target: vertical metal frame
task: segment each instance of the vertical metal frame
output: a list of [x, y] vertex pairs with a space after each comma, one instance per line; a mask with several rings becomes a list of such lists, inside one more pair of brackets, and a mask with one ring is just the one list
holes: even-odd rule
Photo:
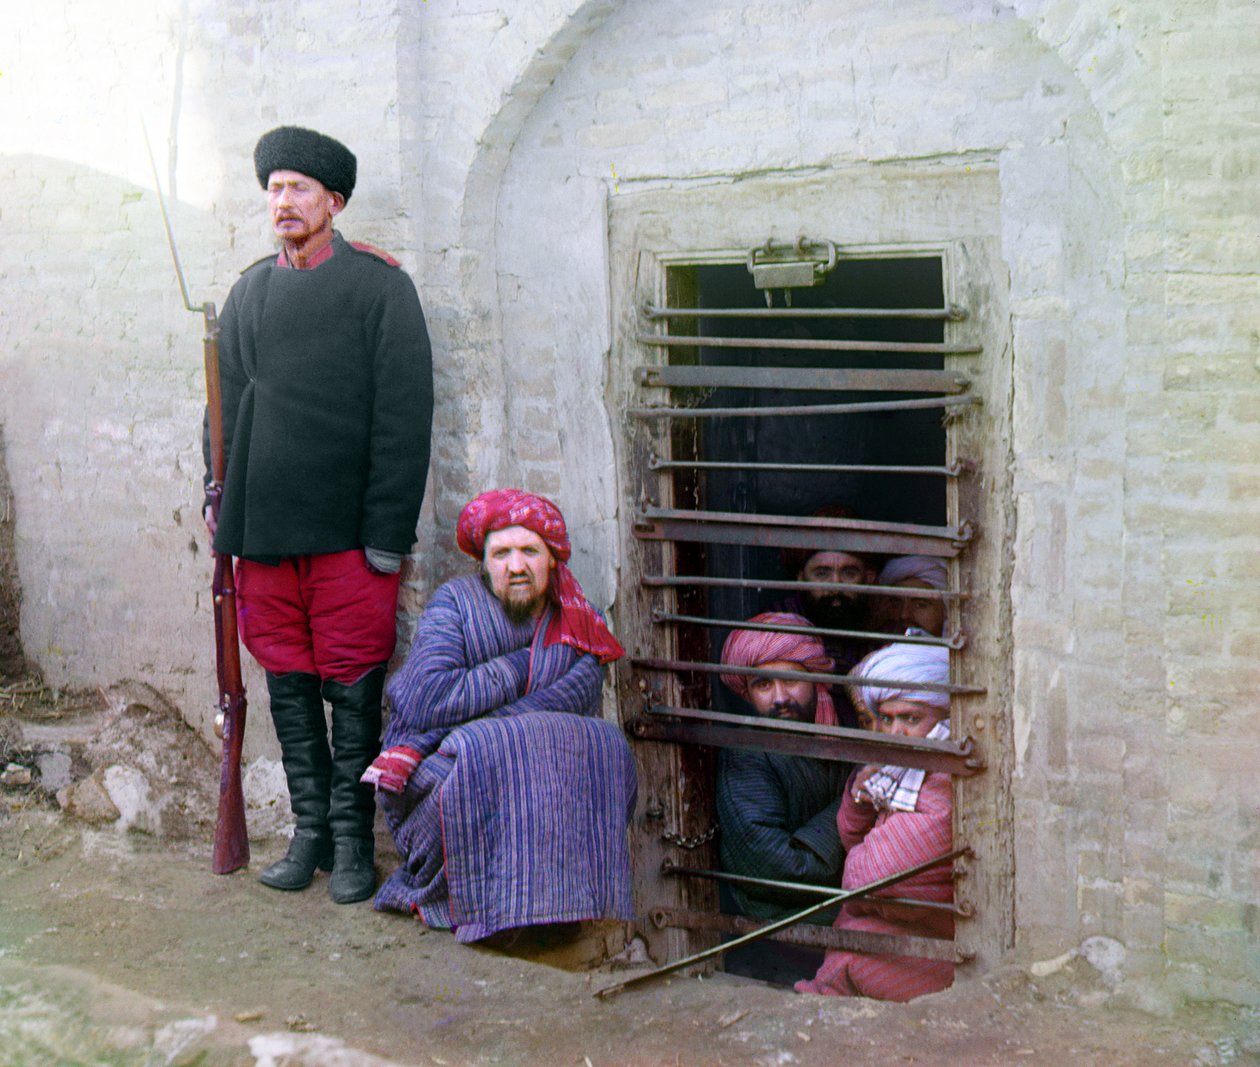
[[[635, 250], [632, 277], [624, 290], [613, 292], [618, 328], [613, 335], [622, 355], [609, 379], [616, 383], [610, 401], [622, 428], [622, 527], [623, 563], [617, 622], [626, 648], [649, 647], [663, 637], [670, 656], [677, 652], [675, 631], [655, 628], [650, 617], [655, 598], [664, 592], [675, 607], [675, 590], [649, 591], [638, 585], [639, 574], [672, 572], [675, 564], [673, 544], [636, 540], [629, 528], [635, 510], [650, 502], [674, 505], [672, 478], [649, 469], [649, 455], [671, 455], [671, 424], [624, 417], [633, 397], [641, 397], [644, 389], [633, 380], [633, 367], [669, 359], [669, 352], [636, 343], [639, 306], [662, 302], [672, 295], [668, 260], [647, 250]], [[662, 865], [677, 855], [666, 839], [702, 837], [712, 829], [712, 807], [703, 800], [711, 775], [712, 755], [682, 746], [636, 743], [634, 747], [640, 782], [638, 806], [631, 828], [638, 933], [647, 941], [649, 954], [660, 962], [685, 956], [714, 944], [716, 934], [653, 926], [649, 917], [661, 909], [717, 911], [716, 887], [662, 876]], [[676, 676], [650, 677], [621, 660], [613, 674], [623, 725], [654, 701], [678, 702], [681, 688]], [[716, 862], [712, 840], [687, 854], [706, 865]]]
[[[970, 735], [987, 766], [985, 774], [954, 781], [955, 841], [970, 844], [974, 855], [957, 863], [956, 902], [972, 911], [974, 917], [957, 925], [956, 943], [960, 953], [974, 957], [971, 973], [984, 973], [1014, 944], [1014, 830], [1011, 788], [1014, 765], [1012, 708], [1011, 585], [1014, 511], [1011, 480], [1012, 351], [1004, 268], [997, 234], [983, 234], [949, 242], [947, 276], [954, 302], [969, 309], [966, 320], [947, 324], [947, 340], [981, 342], [984, 352], [966, 365], [983, 405], [952, 423], [946, 438], [948, 454], [973, 461], [977, 468], [951, 486], [949, 507], [970, 518], [979, 533], [965, 553], [950, 563], [952, 580], [971, 595], [958, 603], [962, 623], [969, 636], [967, 647], [951, 656], [951, 679], [962, 686], [984, 686], [985, 695], [954, 695], [951, 720], [957, 736]], [[955, 357], [946, 360], [947, 367], [962, 362]]]

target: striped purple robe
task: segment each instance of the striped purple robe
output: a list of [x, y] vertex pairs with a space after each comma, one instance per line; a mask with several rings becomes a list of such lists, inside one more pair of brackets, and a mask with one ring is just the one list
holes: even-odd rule
[[627, 826], [635, 804], [635, 768], [621, 730], [598, 717], [603, 673], [595, 657], [564, 645], [542, 646], [547, 620], [514, 625], [476, 575], [448, 582], [430, 599], [406, 664], [395, 674], [387, 690], [394, 709], [383, 745], [409, 745], [426, 755], [401, 795], [378, 794], [402, 861], [378, 892], [375, 908], [417, 913], [429, 926], [455, 929], [457, 941], [472, 941], [514, 927], [586, 919], [630, 919], [632, 912]]

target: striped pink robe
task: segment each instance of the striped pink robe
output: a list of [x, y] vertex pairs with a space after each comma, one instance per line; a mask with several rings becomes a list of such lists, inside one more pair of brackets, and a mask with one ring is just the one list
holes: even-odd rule
[[[852, 799], [852, 778], [846, 787], [837, 822], [842, 842], [847, 850], [843, 880], [844, 888], [857, 888], [946, 852], [952, 847], [952, 783], [948, 774], [930, 773], [926, 777], [913, 812], [881, 811], [876, 818], [871, 805], [859, 805]], [[953, 980], [953, 964], [947, 961], [926, 960], [905, 956], [888, 956], [835, 950], [828, 952], [814, 979], [796, 983], [796, 991], [843, 996], [861, 996], [901, 1002], [949, 987]], [[879, 895], [942, 902], [953, 902], [952, 868], [947, 863], [910, 878], [874, 896], [845, 905], [834, 925], [838, 928], [898, 935], [953, 939], [952, 913], [878, 902]]]

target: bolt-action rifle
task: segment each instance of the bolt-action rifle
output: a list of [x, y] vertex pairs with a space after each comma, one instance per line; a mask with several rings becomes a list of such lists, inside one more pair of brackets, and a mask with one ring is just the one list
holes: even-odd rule
[[[216, 663], [219, 694], [214, 732], [222, 741], [218, 811], [214, 835], [213, 869], [216, 874], [227, 874], [248, 865], [250, 852], [245, 819], [241, 771], [242, 744], [247, 712], [246, 694], [242, 679], [232, 556], [215, 552], [212, 586], [216, 644]], [[145, 140], [153, 172], [157, 196], [185, 308], [203, 315], [204, 329], [203, 339], [211, 478], [206, 490], [212, 526], [217, 526], [225, 469], [218, 349], [219, 325], [214, 302], [197, 306], [191, 303], [162, 193], [155, 162], [146, 129]]]

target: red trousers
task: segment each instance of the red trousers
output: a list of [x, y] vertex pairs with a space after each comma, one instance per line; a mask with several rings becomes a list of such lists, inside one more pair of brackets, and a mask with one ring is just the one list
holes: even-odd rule
[[300, 671], [343, 684], [353, 684], [368, 671], [389, 661], [396, 643], [396, 610], [401, 574], [383, 575], [369, 569], [361, 548], [337, 553], [291, 557], [274, 567], [239, 558], [235, 564], [239, 629], [244, 645], [265, 670], [277, 675]]

